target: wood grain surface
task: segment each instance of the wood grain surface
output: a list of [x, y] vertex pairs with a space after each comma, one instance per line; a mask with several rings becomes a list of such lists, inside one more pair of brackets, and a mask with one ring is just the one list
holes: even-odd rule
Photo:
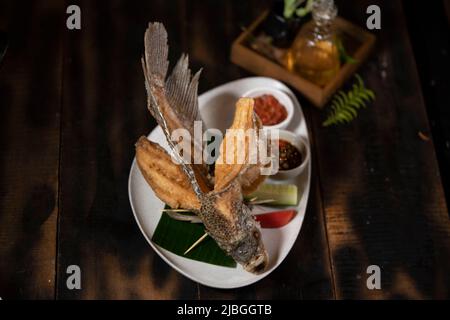
[[[411, 39], [415, 58], [425, 102], [435, 149], [438, 160], [440, 172], [446, 196], [447, 202], [450, 197], [450, 147], [450, 107], [450, 96], [448, 93], [448, 85], [450, 82], [450, 61], [448, 57], [450, 51], [450, 1], [446, 0], [442, 2], [438, 1], [431, 2], [425, 6], [420, 6], [420, 2], [404, 2], [404, 7], [409, 33], [414, 35]], [[426, 23], [421, 24], [417, 24], [417, 20], [424, 16], [429, 18]], [[449, 10], [444, 10], [446, 6]]]
[[1, 1], [0, 6], [0, 28], [8, 33], [9, 47], [0, 67], [0, 268], [0, 298], [5, 299], [17, 298], [32, 299], [49, 299], [54, 297], [56, 237], [58, 205], [57, 201], [59, 161], [61, 85], [62, 59], [62, 35], [64, 31], [61, 27], [64, 19], [60, 14], [64, 6], [57, 2], [22, 2], [27, 11], [13, 2]]
[[[83, 9], [83, 30], [68, 33], [65, 46], [66, 53], [64, 61], [64, 93], [62, 105], [61, 180], [58, 258], [58, 275], [57, 298], [70, 299], [138, 299], [197, 298], [197, 286], [164, 263], [148, 245], [139, 230], [132, 214], [128, 199], [127, 179], [134, 154], [134, 144], [142, 134], [146, 134], [155, 126], [155, 122], [148, 114], [140, 60], [143, 48], [143, 33], [149, 20], [156, 20], [162, 16], [169, 17], [166, 23], [172, 42], [179, 43], [180, 20], [170, 13], [174, 9], [175, 2], [157, 1], [139, 3], [126, 1], [86, 1], [78, 3]], [[66, 267], [71, 264], [78, 264], [82, 271], [83, 289], [70, 291], [66, 286]], [[171, 59], [176, 51], [175, 46]]]
[[[378, 47], [374, 56], [360, 72], [367, 85], [377, 93], [377, 100], [371, 107], [361, 113], [359, 119], [346, 127], [323, 129], [319, 118], [314, 118], [312, 123], [317, 146], [317, 155], [329, 243], [331, 253], [337, 298], [444, 298], [449, 296], [450, 278], [448, 274], [450, 251], [450, 224], [432, 141], [424, 141], [417, 133], [429, 134], [429, 127], [409, 39], [399, 0], [379, 3], [383, 13], [383, 27], [377, 34]], [[360, 14], [372, 1], [360, 1], [350, 4], [342, 0], [339, 8], [344, 17], [363, 24], [365, 20]], [[380, 266], [382, 273], [381, 290], [368, 290], [366, 286], [366, 267], [373, 264]]]
[[[450, 298], [450, 224], [433, 143], [420, 138], [419, 133], [431, 135], [415, 61], [401, 1], [338, 1], [339, 12], [345, 18], [364, 27], [367, 5], [375, 3], [382, 7], [382, 30], [376, 31], [377, 41], [374, 53], [359, 71], [367, 85], [377, 93], [377, 99], [369, 108], [362, 110], [357, 120], [347, 126], [322, 128], [326, 112], [318, 110], [299, 95], [312, 138], [313, 178], [307, 212], [299, 238], [285, 261], [270, 275], [254, 285], [234, 290], [217, 290], [200, 285], [175, 272], [148, 245], [135, 222], [128, 200], [128, 175], [134, 155], [134, 142], [156, 126], [148, 113], [140, 59], [143, 49], [143, 35], [148, 21], [162, 21], [169, 32], [170, 59], [173, 63], [184, 51], [189, 54], [193, 71], [203, 67], [199, 93], [230, 81], [252, 75], [229, 62], [231, 43], [271, 2], [247, 1], [154, 0], [150, 1], [10, 1], [0, 2], [0, 29], [9, 33], [10, 47], [0, 67], [0, 275], [0, 297], [25, 299], [227, 299], [442, 298]], [[82, 29], [73, 31], [65, 29], [66, 7], [70, 4], [80, 5], [82, 12]], [[372, 264], [382, 267], [382, 290], [367, 290], [367, 267]], [[82, 290], [68, 290], [66, 284], [68, 265], [80, 265]]]

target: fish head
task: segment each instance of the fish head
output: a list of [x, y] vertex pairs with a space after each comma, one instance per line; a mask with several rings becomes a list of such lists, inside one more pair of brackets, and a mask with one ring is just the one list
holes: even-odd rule
[[268, 255], [263, 244], [262, 239], [261, 233], [258, 227], [253, 218], [250, 218], [254, 221], [250, 221], [250, 227], [244, 239], [237, 243], [237, 245], [231, 250], [230, 254], [235, 260], [243, 266], [245, 270], [252, 273], [257, 274], [261, 273], [266, 270], [268, 263]]
[[243, 200], [240, 184], [236, 182], [231, 184], [226, 188], [219, 192], [209, 192], [202, 201], [202, 206], [200, 210], [200, 215], [209, 235], [217, 242], [219, 246], [237, 262], [243, 266], [245, 270], [257, 274], [263, 272], [266, 268], [268, 264], [268, 256], [263, 243], [259, 225], [251, 214], [250, 210]]

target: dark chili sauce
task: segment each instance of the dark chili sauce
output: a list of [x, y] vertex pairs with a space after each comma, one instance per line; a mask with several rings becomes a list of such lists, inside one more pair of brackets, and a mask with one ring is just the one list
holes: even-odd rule
[[303, 158], [301, 152], [294, 146], [289, 142], [285, 140], [278, 140], [279, 152], [279, 170], [290, 170], [296, 168], [302, 164]]
[[268, 126], [276, 125], [280, 123], [287, 118], [287, 110], [274, 96], [269, 94], [267, 94], [254, 98], [255, 103], [254, 106], [254, 110], [261, 120], [263, 125]]

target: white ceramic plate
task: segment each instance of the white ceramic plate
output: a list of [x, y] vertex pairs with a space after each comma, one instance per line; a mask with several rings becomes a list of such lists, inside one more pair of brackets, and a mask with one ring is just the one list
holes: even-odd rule
[[[235, 268], [222, 267], [192, 260], [174, 254], [153, 243], [151, 239], [160, 219], [164, 203], [157, 198], [141, 174], [134, 159], [131, 169], [129, 179], [129, 197], [132, 209], [137, 222], [145, 238], [160, 257], [176, 270], [185, 276], [204, 285], [217, 288], [239, 288], [257, 282], [268, 275], [279, 266], [288, 254], [297, 238], [303, 222], [307, 204], [310, 186], [311, 161], [309, 161], [308, 168], [299, 176], [291, 180], [283, 181], [283, 183], [295, 183], [299, 190], [299, 202], [297, 206], [292, 208], [296, 209], [298, 213], [288, 225], [278, 229], [262, 229], [262, 238], [269, 255], [269, 263], [267, 271], [259, 275], [255, 275], [247, 272], [239, 265]], [[257, 87], [273, 87], [284, 91], [291, 97], [295, 105], [295, 113], [291, 122], [287, 129], [303, 137], [309, 143], [307, 128], [301, 107], [292, 91], [282, 83], [274, 79], [262, 77], [253, 77], [230, 82], [213, 89], [199, 96], [199, 110], [207, 128], [217, 128], [223, 131], [231, 125], [233, 119], [236, 100], [246, 92]], [[167, 148], [167, 143], [160, 127], [156, 127], [147, 138]], [[276, 208], [265, 208], [259, 207], [253, 212], [276, 211]], [[275, 183], [281, 183], [270, 179], [266, 182]]]

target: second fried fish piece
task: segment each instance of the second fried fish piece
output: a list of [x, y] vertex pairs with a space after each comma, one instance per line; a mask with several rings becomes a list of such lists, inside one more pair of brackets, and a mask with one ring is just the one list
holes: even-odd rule
[[[250, 194], [256, 190], [260, 184], [264, 182], [266, 176], [261, 174], [262, 165], [258, 155], [258, 146], [262, 127], [262, 123], [254, 111], [254, 100], [251, 98], [240, 98], [236, 104], [236, 108], [234, 118], [232, 125], [228, 130], [220, 146], [220, 154], [215, 166], [215, 180], [214, 191], [220, 191], [234, 179], [238, 179], [244, 195]], [[240, 133], [244, 137], [237, 138]]]

